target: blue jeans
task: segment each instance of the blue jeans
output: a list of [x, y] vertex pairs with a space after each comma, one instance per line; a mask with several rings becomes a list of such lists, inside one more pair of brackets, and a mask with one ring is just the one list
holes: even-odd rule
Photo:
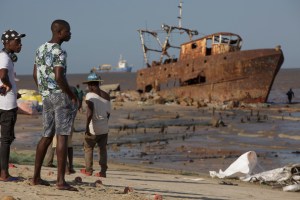
[[0, 142], [1, 140], [0, 155], [0, 164], [1, 170], [8, 170], [8, 166], [10, 153], [10, 146], [12, 142], [13, 142], [15, 138], [15, 134], [14, 129], [17, 118], [17, 112], [18, 108], [13, 108], [15, 109], [7, 110], [1, 110], [0, 108], [0, 119], [1, 131], [1, 135]]

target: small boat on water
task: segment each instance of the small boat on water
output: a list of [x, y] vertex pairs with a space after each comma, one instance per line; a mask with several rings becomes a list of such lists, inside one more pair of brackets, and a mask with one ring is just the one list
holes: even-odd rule
[[[226, 32], [220, 32], [204, 36], [198, 39], [191, 38], [199, 33], [197, 31], [184, 28], [180, 26], [174, 26], [162, 25], [162, 28], [166, 35], [164, 43], [160, 42], [157, 31], [139, 30], [144, 56], [146, 67], [137, 71], [137, 89], [141, 92], [147, 92], [154, 90], [159, 93], [162, 97], [183, 98], [187, 97], [191, 98], [195, 101], [216, 102], [222, 102], [233, 101], [249, 103], [261, 103], [266, 102], [275, 78], [283, 63], [284, 59], [283, 53], [280, 46], [264, 49], [242, 50], [242, 39], [238, 34]], [[170, 38], [171, 34], [174, 30], [188, 34], [190, 40], [176, 48], [180, 49], [179, 57], [171, 57], [168, 52], [169, 48], [175, 47], [170, 44]], [[146, 46], [144, 38], [146, 34], [153, 36], [159, 42], [161, 49], [151, 49]], [[154, 61], [150, 64], [146, 54], [150, 51], [161, 53], [159, 59]], [[182, 2], [178, 8], [182, 9]]]
[[115, 67], [111, 66], [113, 65], [107, 64], [103, 64], [101, 65], [97, 68], [92, 68], [92, 71], [97, 72], [131, 72], [133, 67], [128, 65], [127, 60], [123, 59], [122, 55], [120, 55], [120, 60], [119, 58], [118, 65]]

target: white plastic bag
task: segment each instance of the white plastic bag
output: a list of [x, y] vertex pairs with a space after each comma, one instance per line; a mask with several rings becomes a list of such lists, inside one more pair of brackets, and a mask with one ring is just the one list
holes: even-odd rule
[[209, 171], [211, 177], [214, 178], [216, 177], [221, 178], [244, 178], [250, 175], [255, 167], [257, 163], [257, 156], [255, 152], [254, 151], [250, 151], [243, 154], [224, 171], [224, 172], [220, 169], [218, 174], [216, 171]]

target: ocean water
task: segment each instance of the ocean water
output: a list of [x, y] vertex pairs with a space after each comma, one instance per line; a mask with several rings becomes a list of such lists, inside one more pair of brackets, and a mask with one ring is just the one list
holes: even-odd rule
[[[100, 73], [100, 77], [104, 80], [103, 84], [116, 84], [116, 83], [120, 84], [122, 92], [123, 91], [130, 90], [134, 90], [136, 87], [136, 73], [134, 72], [130, 73], [118, 72], [114, 72], [112, 73]], [[20, 89], [32, 89], [36, 90], [37, 88], [34, 82], [33, 77], [32, 75], [19, 75], [16, 77], [20, 80], [17, 83], [17, 87]], [[83, 90], [87, 86], [81, 83], [86, 80], [88, 75], [88, 73], [84, 74], [67, 74], [67, 78], [69, 85], [71, 85], [76, 86], [78, 83]]]

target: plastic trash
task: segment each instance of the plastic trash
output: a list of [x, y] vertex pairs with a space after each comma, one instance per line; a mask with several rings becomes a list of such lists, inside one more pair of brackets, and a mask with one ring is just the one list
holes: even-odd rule
[[256, 167], [257, 161], [257, 156], [255, 152], [254, 151], [250, 151], [243, 154], [226, 169], [225, 171], [219, 170], [219, 173], [215, 171], [209, 171], [211, 177], [214, 178], [216, 177], [221, 178], [243, 178], [249, 176], [252, 172], [255, 167]]

